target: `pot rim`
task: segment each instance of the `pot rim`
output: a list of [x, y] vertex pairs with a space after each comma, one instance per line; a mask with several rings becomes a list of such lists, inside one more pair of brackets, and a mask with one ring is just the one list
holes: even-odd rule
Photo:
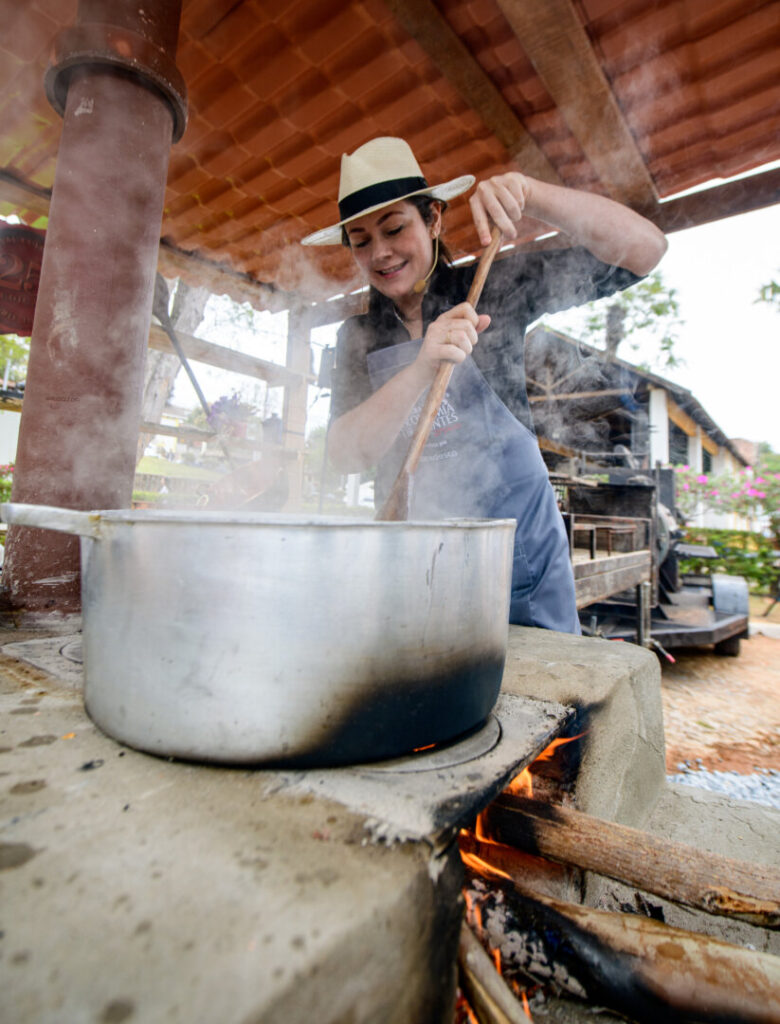
[[462, 517], [434, 520], [380, 521], [362, 517], [292, 513], [288, 514], [227, 511], [130, 509], [93, 510], [85, 514], [109, 523], [181, 523], [195, 525], [280, 526], [298, 528], [304, 528], [314, 526], [404, 530], [410, 527], [426, 529], [474, 529], [516, 527], [516, 519], [470, 518]]

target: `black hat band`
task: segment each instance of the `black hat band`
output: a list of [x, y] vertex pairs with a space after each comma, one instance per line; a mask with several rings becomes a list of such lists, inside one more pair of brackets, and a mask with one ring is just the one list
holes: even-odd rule
[[412, 193], [428, 188], [427, 182], [424, 177], [412, 176], [378, 183], [359, 190], [343, 198], [339, 203], [340, 220], [344, 221], [358, 215], [365, 210], [400, 199]]

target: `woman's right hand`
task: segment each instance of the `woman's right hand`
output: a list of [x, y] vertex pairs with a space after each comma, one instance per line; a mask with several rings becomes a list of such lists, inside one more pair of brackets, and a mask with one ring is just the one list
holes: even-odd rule
[[428, 384], [433, 380], [442, 362], [462, 363], [472, 351], [478, 340], [478, 335], [490, 325], [490, 317], [485, 314], [478, 314], [470, 303], [464, 302], [443, 313], [429, 325], [424, 337], [422, 347], [414, 363]]

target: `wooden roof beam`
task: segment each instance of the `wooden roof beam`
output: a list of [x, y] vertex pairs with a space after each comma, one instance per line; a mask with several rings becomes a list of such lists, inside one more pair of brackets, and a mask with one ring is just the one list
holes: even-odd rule
[[16, 209], [42, 216], [48, 216], [51, 196], [51, 190], [43, 188], [21, 178], [8, 169], [0, 169], [0, 202], [7, 202], [13, 204]]
[[565, 393], [550, 393], [543, 395], [535, 395], [528, 398], [529, 403], [544, 403], [562, 401], [574, 401], [605, 397], [635, 397], [634, 392], [627, 388], [604, 388], [606, 389]]
[[658, 197], [654, 184], [634, 138], [627, 125], [585, 31], [570, 0], [496, 0], [499, 6], [568, 126], [611, 197], [639, 210], [653, 209]]
[[650, 218], [665, 234], [768, 207], [780, 203], [780, 167], [769, 170], [705, 189], [659, 204], [654, 212], [649, 214]]
[[416, 41], [468, 105], [472, 108], [520, 166], [531, 175], [559, 185], [561, 180], [552, 165], [489, 77], [431, 0], [384, 0], [386, 6], [409, 35]]
[[[236, 272], [196, 253], [188, 253], [161, 240], [157, 267], [163, 275], [170, 278], [181, 277], [193, 284], [207, 287], [213, 294], [225, 294], [238, 302], [249, 302], [256, 310], [276, 312], [301, 304], [298, 297], [271, 284], [256, 280], [245, 274]], [[51, 198], [51, 189], [42, 188], [18, 176], [8, 169], [0, 169], [0, 203], [9, 202], [17, 211], [48, 217]]]

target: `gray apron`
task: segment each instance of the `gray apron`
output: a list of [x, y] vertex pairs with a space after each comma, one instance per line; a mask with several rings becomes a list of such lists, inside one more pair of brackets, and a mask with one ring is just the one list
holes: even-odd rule
[[[581, 630], [576, 609], [574, 583], [565, 528], [535, 436], [513, 416], [469, 357], [454, 369], [451, 380], [413, 480], [411, 514], [416, 519], [452, 517], [515, 518], [518, 524], [515, 537], [510, 622], [579, 634]], [[426, 395], [421, 396], [394, 443], [377, 468], [376, 503], [379, 507], [389, 492], [407, 452]], [[368, 370], [374, 392], [416, 358], [422, 342], [417, 340], [394, 345], [368, 354]]]

